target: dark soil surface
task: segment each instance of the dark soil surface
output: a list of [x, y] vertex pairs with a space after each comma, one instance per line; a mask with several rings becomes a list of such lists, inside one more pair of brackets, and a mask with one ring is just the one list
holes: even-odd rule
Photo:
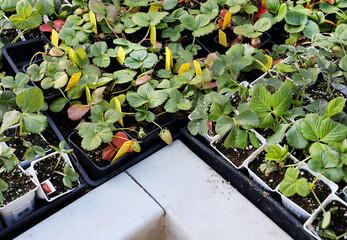
[[49, 144], [49, 145], [58, 146], [59, 146], [60, 141], [59, 139], [53, 130], [50, 125], [47, 125], [46, 129], [41, 133], [45, 139], [46, 139]]
[[[328, 204], [325, 208], [325, 211], [328, 211], [332, 209], [337, 209], [336, 211], [332, 211], [331, 220], [330, 226], [327, 228], [334, 232], [336, 236], [339, 236], [347, 232], [347, 207], [341, 203], [337, 201], [334, 200]], [[323, 212], [321, 211], [317, 216], [317, 218], [313, 221], [312, 226], [314, 226], [316, 231], [318, 232], [319, 230], [319, 226], [318, 228], [319, 223], [323, 220]], [[328, 239], [323, 237], [322, 237], [323, 240]]]
[[104, 143], [102, 143], [98, 148], [92, 151], [89, 151], [83, 150], [87, 157], [94, 162], [97, 166], [102, 167], [104, 167], [110, 165], [111, 161], [106, 161], [102, 159], [103, 148], [104, 150], [107, 146], [108, 148], [108, 144]]
[[3, 192], [4, 199], [1, 205], [0, 206], [4, 206], [18, 198], [24, 195], [34, 189], [35, 189], [36, 186], [30, 178], [16, 166], [15, 167], [11, 172], [9, 172], [5, 171], [1, 173], [0, 174], [0, 178], [8, 184], [8, 188], [7, 190]]
[[[144, 121], [137, 122], [134, 116], [126, 115], [123, 118], [124, 128], [128, 128], [133, 130], [135, 131], [128, 131], [132, 136], [138, 139], [142, 139], [140, 138], [139, 138], [136, 131], [140, 131], [141, 127], [145, 133], [148, 134], [154, 130], [158, 128], [155, 124]], [[159, 115], [163, 110], [164, 109], [159, 108], [154, 111], [151, 111], [157, 116], [154, 121], [161, 126], [162, 126], [169, 122], [173, 120], [171, 115], [167, 113]], [[134, 108], [133, 110], [130, 106], [124, 106], [122, 110], [127, 113], [134, 112]]]
[[73, 121], [69, 119], [67, 114], [67, 110], [64, 110], [58, 113], [49, 112], [49, 114], [55, 124], [65, 139], [68, 139], [68, 136], [72, 133], [79, 123], [79, 121]]
[[[326, 80], [324, 79], [322, 74], [320, 74], [317, 79], [317, 81], [313, 84], [309, 86], [306, 87], [306, 92], [311, 98], [315, 100], [320, 99], [324, 99], [328, 102], [337, 97], [341, 97], [346, 98], [346, 96], [338, 90], [337, 89], [332, 93], [327, 93], [328, 82], [327, 78]], [[347, 112], [347, 108], [345, 104], [344, 111], [345, 112]], [[334, 89], [331, 85], [330, 87], [330, 91], [332, 91]]]
[[[11, 147], [15, 149], [14, 153], [16, 156], [20, 161], [24, 160], [24, 155], [27, 150], [27, 149], [23, 144], [23, 140], [21, 139], [17, 136], [19, 129], [17, 128], [13, 128], [5, 131], [4, 134], [7, 137], [11, 137], [11, 139], [5, 143], [10, 147]], [[49, 151], [51, 149], [49, 145], [39, 134], [35, 134], [29, 133], [26, 137], [25, 135], [24, 141], [27, 141], [34, 145], [43, 147], [45, 151]]]
[[[0, 38], [4, 38], [8, 40], [10, 42], [11, 42], [15, 39], [18, 34], [19, 33], [15, 30], [17, 29], [3, 29], [0, 34]], [[19, 40], [20, 42], [20, 39]]]
[[34, 29], [29, 32], [25, 34], [24, 33], [24, 37], [27, 39], [40, 38], [42, 37], [41, 34], [41, 33], [39, 29], [40, 28], [35, 28], [37, 29]]
[[[248, 164], [248, 167], [260, 178], [273, 190], [280, 184], [283, 179], [287, 168], [281, 168], [277, 165], [277, 171], [272, 172], [267, 176], [259, 169], [260, 165], [267, 162], [265, 159], [265, 155], [266, 153], [264, 150], [262, 153], [258, 155], [258, 157]], [[295, 163], [291, 158], [287, 158], [285, 165], [293, 164]]]
[[[50, 193], [52, 194], [47, 195], [48, 199], [52, 198], [61, 194], [69, 190], [63, 183], [63, 175], [53, 172], [55, 171], [63, 173], [64, 171], [64, 167], [65, 163], [63, 157], [60, 161], [57, 167], [55, 168], [56, 165], [58, 161], [58, 158], [59, 154], [58, 154], [51, 156], [40, 161], [36, 163], [35, 162], [34, 168], [40, 183], [41, 183], [49, 179], [52, 184], [56, 190], [57, 191]], [[77, 187], [79, 185], [77, 181], [71, 184], [73, 188]]]
[[[293, 196], [288, 198], [291, 200], [311, 214], [319, 207], [319, 204], [312, 193], [311, 191], [306, 197], [302, 197], [296, 194]], [[322, 202], [328, 197], [331, 192], [330, 188], [324, 183], [322, 181], [318, 180], [315, 184], [315, 189], [314, 191], [319, 200]], [[315, 177], [305, 170], [300, 170], [299, 173], [299, 177], [297, 178], [304, 177], [309, 181], [307, 182], [313, 182], [315, 179]]]
[[248, 144], [248, 146], [244, 149], [240, 149], [236, 148], [236, 149], [224, 147], [224, 142], [227, 136], [224, 137], [215, 143], [215, 147], [231, 161], [238, 167], [242, 165], [243, 163], [252, 153], [256, 151], [256, 148], [251, 145], [249, 141]]

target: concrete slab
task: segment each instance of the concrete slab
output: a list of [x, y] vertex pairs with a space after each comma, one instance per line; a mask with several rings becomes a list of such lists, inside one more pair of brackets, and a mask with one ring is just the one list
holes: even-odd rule
[[181, 141], [177, 140], [172, 146], [168, 146], [161, 150], [126, 171], [166, 210], [166, 220], [167, 234], [166, 239], [183, 239], [209, 240], [213, 239], [217, 240], [222, 239], [255, 239], [280, 240], [291, 239], [288, 235], [219, 175], [184, 145]]
[[70, 240], [82, 239], [87, 240], [110, 239], [114, 240], [121, 239], [140, 239], [156, 240], [164, 239], [164, 212], [161, 207], [157, 205], [155, 201], [124, 172], [104, 184], [93, 190], [79, 199], [16, 238], [18, 240], [50, 240], [59, 239]]

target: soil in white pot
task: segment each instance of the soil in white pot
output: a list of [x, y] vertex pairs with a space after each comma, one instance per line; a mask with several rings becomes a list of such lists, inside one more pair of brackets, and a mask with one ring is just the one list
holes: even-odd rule
[[[58, 154], [56, 154], [35, 163], [34, 168], [40, 183], [41, 183], [49, 179], [51, 183], [54, 187], [56, 191], [52, 192], [51, 194], [47, 195], [48, 199], [52, 198], [61, 194], [69, 190], [71, 190], [63, 184], [63, 178], [64, 176], [53, 171], [55, 171], [63, 173], [64, 171], [64, 167], [65, 163], [63, 158], [62, 157], [56, 169], [55, 167], [58, 161]], [[72, 184], [72, 188], [78, 187], [79, 183], [77, 182], [73, 182]]]
[[[283, 179], [287, 168], [283, 167], [284, 168], [277, 167], [277, 171], [271, 172], [267, 177], [259, 168], [261, 164], [266, 163], [265, 156], [265, 150], [258, 155], [258, 157], [248, 164], [248, 167], [259, 177], [272, 189], [275, 190], [276, 187], [280, 184]], [[290, 158], [289, 157], [286, 161], [286, 165], [292, 164], [296, 163]]]
[[4, 200], [0, 206], [4, 206], [13, 201], [19, 198], [32, 190], [36, 188], [36, 186], [30, 178], [30, 177], [25, 174], [22, 170], [17, 167], [19, 166], [15, 166], [15, 168], [11, 171], [10, 172], [4, 171], [0, 174], [0, 178], [8, 184], [8, 189], [5, 191], [3, 193]]
[[227, 148], [224, 146], [224, 142], [227, 136], [224, 136], [224, 137], [216, 142], [215, 141], [215, 146], [220, 152], [234, 163], [237, 167], [241, 166], [246, 159], [254, 152], [258, 149], [256, 148], [248, 141], [248, 145], [245, 149], [233, 148]]
[[[299, 196], [297, 193], [293, 196], [288, 198], [291, 200], [301, 207], [309, 213], [312, 214], [319, 206], [319, 204], [311, 191], [306, 197]], [[319, 180], [315, 183], [315, 187], [314, 191], [321, 203], [331, 194], [331, 190], [323, 181]], [[307, 182], [312, 182], [317, 178], [308, 172], [308, 171], [301, 169], [299, 171], [299, 177], [304, 177], [309, 181]]]
[[[339, 236], [347, 232], [347, 207], [343, 204], [338, 201], [334, 200], [328, 204], [323, 210], [328, 211], [334, 209], [331, 214], [331, 221], [329, 227], [327, 228], [331, 230], [337, 235], [335, 236]], [[317, 216], [315, 220], [312, 222], [312, 226], [313, 226], [315, 231], [318, 232], [319, 230], [319, 226], [318, 228], [319, 223], [323, 220], [323, 212], [321, 211]], [[323, 237], [322, 237], [323, 240], [328, 239]]]
[[[11, 147], [15, 149], [14, 155], [20, 160], [24, 160], [24, 155], [28, 148], [23, 145], [23, 140], [19, 138], [18, 139], [18, 134], [19, 128], [10, 128], [12, 129], [7, 129], [3, 134], [7, 137], [11, 137], [11, 139], [5, 143], [10, 147]], [[24, 137], [24, 141], [27, 141], [34, 145], [39, 146], [40, 146], [46, 151], [50, 150], [51, 149], [48, 143], [38, 134], [27, 133], [29, 134]]]

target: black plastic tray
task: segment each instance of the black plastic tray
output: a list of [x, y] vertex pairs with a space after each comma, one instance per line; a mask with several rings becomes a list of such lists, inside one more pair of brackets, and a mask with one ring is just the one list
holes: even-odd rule
[[[9, 227], [1, 227], [1, 221], [0, 224], [0, 240], [12, 239], [35, 225], [64, 207], [71, 203], [78, 198], [84, 194], [87, 186], [86, 182], [83, 178], [83, 176], [80, 172], [80, 179], [81, 185], [74, 189], [69, 193], [60, 197], [55, 200], [51, 202], [47, 202], [46, 200], [35, 200], [36, 206], [35, 210], [30, 214], [15, 224]], [[63, 140], [61, 134], [57, 134], [57, 137], [61, 140]], [[75, 162], [72, 155], [69, 156], [74, 165]], [[51, 124], [52, 122], [48, 115], [48, 123]], [[52, 129], [55, 128], [51, 125]], [[78, 170], [78, 166], [73, 166], [76, 167]]]
[[[19, 42], [9, 45], [4, 46], [1, 50], [6, 61], [3, 61], [4, 65], [8, 65], [12, 70], [14, 72], [10, 73], [7, 73], [7, 75], [14, 75], [20, 72], [23, 72], [23, 66], [24, 66], [30, 63], [30, 61], [35, 54], [40, 51], [44, 53], [44, 48], [45, 42], [43, 38], [39, 38], [37, 39], [32, 39], [25, 41]], [[41, 55], [37, 55], [37, 59], [41, 59], [42, 57]]]
[[303, 224], [287, 211], [279, 202], [275, 200], [276, 196], [277, 195], [271, 196], [257, 185], [252, 183], [245, 173], [243, 173], [235, 168], [227, 161], [205, 144], [205, 140], [199, 137], [193, 137], [188, 131], [186, 127], [181, 129], [181, 139], [189, 149], [197, 155], [232, 185], [242, 194], [286, 232], [292, 237], [297, 240], [313, 240], [314, 238], [303, 229]]

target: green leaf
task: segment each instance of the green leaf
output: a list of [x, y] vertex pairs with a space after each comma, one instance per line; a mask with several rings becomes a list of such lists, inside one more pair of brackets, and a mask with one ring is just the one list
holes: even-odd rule
[[279, 117], [285, 114], [289, 108], [292, 102], [292, 92], [288, 87], [284, 86], [282, 86], [272, 97], [273, 112], [275, 115], [275, 116]]
[[25, 131], [33, 133], [39, 133], [45, 130], [45, 129], [47, 125], [47, 117], [43, 115], [39, 114], [37, 114], [26, 112], [23, 116], [23, 126]]
[[246, 110], [237, 115], [236, 120], [238, 123], [239, 124], [242, 126], [248, 125], [253, 126], [255, 127], [259, 125], [259, 120], [256, 114], [253, 110]]
[[254, 132], [249, 132], [249, 139], [251, 143], [255, 148], [259, 148], [260, 146], [259, 141]]
[[284, 29], [285, 27], [285, 31], [287, 31], [289, 33], [298, 33], [302, 31], [303, 29], [304, 31], [305, 25], [306, 24], [297, 25], [293, 25], [286, 23]]
[[332, 150], [329, 150], [324, 153], [322, 157], [322, 163], [324, 168], [333, 168], [337, 166], [338, 166], [339, 162], [340, 162], [339, 155], [336, 151]]
[[270, 144], [277, 144], [281, 142], [284, 137], [284, 135], [286, 131], [289, 126], [289, 124], [278, 124], [275, 129], [275, 133], [266, 140], [267, 143]]
[[67, 100], [63, 97], [56, 99], [51, 103], [49, 107], [50, 111], [54, 112], [58, 112], [62, 111], [67, 103]]
[[286, 13], [285, 18], [286, 22], [291, 25], [299, 25], [306, 24], [308, 20], [308, 18], [306, 14], [302, 12], [291, 10]]
[[347, 71], [347, 55], [343, 57], [339, 62], [339, 67], [345, 71]]
[[287, 5], [284, 3], [282, 3], [279, 9], [276, 17], [276, 21], [278, 22], [282, 21], [285, 16], [287, 12]]
[[295, 148], [300, 149], [306, 148], [308, 144], [308, 142], [303, 135], [301, 131], [301, 124], [303, 120], [304, 119], [300, 119], [296, 121], [295, 121], [291, 128], [287, 131], [286, 135], [286, 139], [287, 139], [289, 145]]
[[252, 14], [258, 11], [258, 8], [255, 6], [250, 4], [246, 4], [244, 8], [246, 13], [251, 14]]
[[78, 47], [75, 51], [74, 56], [74, 60], [75, 64], [76, 64], [81, 68], [83, 68], [90, 63], [89, 60], [89, 59], [86, 52], [82, 47]]
[[287, 197], [290, 197], [297, 193], [297, 194], [304, 197], [308, 195], [310, 191], [307, 179], [303, 178], [298, 179], [298, 174], [296, 170], [291, 167], [286, 170], [284, 179], [283, 180], [280, 185], [280, 189], [281, 193]]
[[303, 31], [304, 35], [308, 38], [311, 39], [319, 33], [320, 33], [320, 31], [319, 27], [316, 23], [311, 20], [308, 20]]
[[329, 118], [323, 120], [319, 129], [319, 133], [320, 139], [323, 142], [327, 143], [336, 142], [340, 142], [344, 140], [346, 138], [347, 134], [347, 128], [346, 126], [339, 123], [335, 122]]
[[331, 117], [339, 113], [343, 110], [346, 101], [347, 100], [340, 97], [337, 97], [330, 101], [326, 109], [326, 113], [325, 113], [324, 117]]
[[4, 116], [0, 131], [0, 133], [2, 133], [7, 129], [15, 124], [19, 122], [20, 116], [21, 115], [19, 111], [14, 110], [12, 111], [6, 112]]
[[40, 110], [43, 104], [44, 99], [42, 91], [37, 87], [33, 87], [35, 88], [30, 88], [23, 91], [17, 95], [16, 100], [17, 105], [25, 112], [32, 112]]
[[197, 15], [195, 19], [194, 18], [193, 16], [189, 14], [185, 14], [181, 19], [181, 21], [185, 28], [186, 28], [191, 31], [192, 31], [192, 35], [195, 37], [199, 37], [207, 34], [213, 31], [214, 30], [214, 26], [211, 22], [210, 24], [210, 19], [207, 15], [201, 14]]
[[231, 117], [227, 116], [222, 116], [218, 118], [216, 125], [216, 130], [215, 128], [216, 133], [223, 136], [224, 135], [234, 126], [235, 122]]
[[195, 135], [200, 134], [202, 136], [203, 136], [207, 135], [208, 129], [207, 121], [205, 120], [193, 120], [188, 122], [188, 129], [191, 134], [195, 136]]
[[248, 145], [248, 134], [247, 132], [243, 130], [239, 130], [237, 133], [235, 141], [235, 146], [238, 148], [243, 149], [247, 147]]
[[214, 19], [218, 14], [219, 7], [215, 0], [210, 0], [201, 5], [200, 10], [201, 12], [209, 17], [211, 18], [209, 19]]
[[321, 126], [323, 119], [322, 117], [316, 114], [307, 114], [304, 120], [301, 124], [301, 131], [304, 137], [309, 140], [311, 141], [315, 141], [319, 140], [319, 130]]
[[325, 144], [319, 142], [315, 142], [310, 146], [309, 151], [310, 154], [313, 159], [322, 159], [323, 154], [328, 150], [329, 150], [329, 147]]
[[267, 0], [265, 4], [266, 5], [266, 9], [270, 12], [276, 15], [281, 5], [281, 2], [278, 0]]
[[132, 18], [133, 22], [137, 25], [142, 27], [155, 26], [160, 23], [161, 20], [167, 15], [168, 15], [168, 12], [155, 12], [153, 11], [148, 13], [140, 12], [136, 13]]
[[262, 18], [258, 20], [254, 25], [254, 30], [257, 31], [264, 32], [270, 29], [272, 25], [271, 22], [271, 20], [267, 18]]

